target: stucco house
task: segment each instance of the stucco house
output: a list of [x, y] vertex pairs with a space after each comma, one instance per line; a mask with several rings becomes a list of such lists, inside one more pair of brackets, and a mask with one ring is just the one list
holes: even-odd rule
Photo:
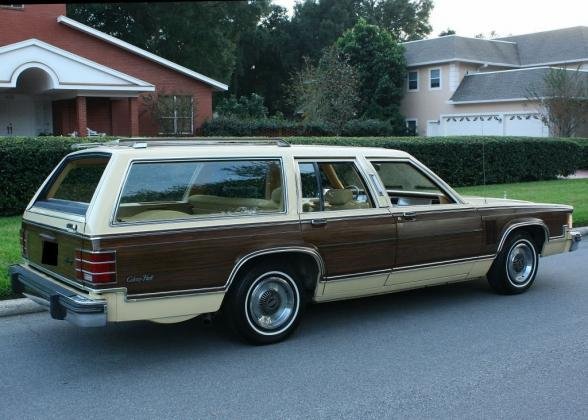
[[537, 113], [538, 104], [528, 100], [528, 87], [533, 86], [540, 91], [544, 76], [550, 67], [566, 67], [571, 72], [579, 66], [588, 72], [588, 27], [582, 26], [496, 39], [478, 39], [453, 35], [404, 43], [408, 70], [405, 96], [400, 110], [407, 119], [407, 125], [419, 135], [435, 136], [464, 135], [549, 136], [549, 129], [542, 122]]
[[[154, 136], [160, 134], [191, 134], [206, 120], [212, 117], [212, 92], [227, 90], [227, 85], [66, 17], [66, 4], [0, 4], [0, 135], [35, 135], [44, 134], [67, 135], [73, 132], [85, 136], [90, 128], [93, 132], [124, 136]], [[155, 113], [153, 104], [158, 96], [164, 105]]]

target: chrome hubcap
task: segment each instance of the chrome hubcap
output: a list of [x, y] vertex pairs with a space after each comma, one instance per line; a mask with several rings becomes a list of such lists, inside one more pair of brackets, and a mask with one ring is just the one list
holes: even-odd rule
[[250, 319], [256, 326], [265, 330], [277, 330], [290, 322], [295, 314], [295, 309], [297, 305], [297, 299], [291, 284], [287, 280], [276, 275], [271, 275], [262, 278], [255, 284], [249, 296], [247, 308]]
[[511, 248], [507, 258], [507, 267], [509, 278], [515, 285], [520, 286], [528, 282], [533, 274], [535, 262], [535, 253], [531, 246], [526, 242], [520, 242]]

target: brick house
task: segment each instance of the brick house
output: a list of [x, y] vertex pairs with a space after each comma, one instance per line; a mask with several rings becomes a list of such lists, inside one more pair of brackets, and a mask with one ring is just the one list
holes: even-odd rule
[[36, 135], [43, 134], [66, 135], [74, 132], [83, 136], [90, 130], [117, 136], [155, 136], [161, 134], [192, 134], [203, 122], [212, 117], [212, 94], [216, 91], [227, 91], [227, 85], [217, 81], [66, 17], [66, 4], [16, 4], [0, 6], [0, 135]]

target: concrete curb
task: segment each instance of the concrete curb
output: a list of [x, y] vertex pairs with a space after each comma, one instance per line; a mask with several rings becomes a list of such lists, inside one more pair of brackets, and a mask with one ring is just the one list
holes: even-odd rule
[[44, 311], [47, 309], [27, 298], [19, 298], [21, 299], [0, 300], [0, 317], [12, 316], [16, 315], [20, 315]]
[[[4, 300], [0, 300], [0, 318], [3, 317], [33, 313], [45, 311], [47, 309], [26, 298], [19, 298], [21, 299]], [[583, 240], [588, 241], [588, 226], [583, 227], [574, 227], [574, 229], [582, 234]]]

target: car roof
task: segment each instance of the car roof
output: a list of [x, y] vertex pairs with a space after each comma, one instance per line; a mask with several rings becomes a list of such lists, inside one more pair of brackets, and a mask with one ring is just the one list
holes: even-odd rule
[[76, 154], [103, 152], [133, 159], [145, 159], [214, 157], [291, 156], [297, 158], [327, 157], [338, 158], [350, 158], [358, 156], [377, 157], [410, 158], [408, 153], [394, 149], [370, 147], [356, 147], [332, 145], [291, 145], [280, 139], [212, 139], [203, 138], [199, 140], [187, 140], [177, 139], [170, 141], [137, 139], [104, 143], [84, 143], [73, 147], [80, 149]]

